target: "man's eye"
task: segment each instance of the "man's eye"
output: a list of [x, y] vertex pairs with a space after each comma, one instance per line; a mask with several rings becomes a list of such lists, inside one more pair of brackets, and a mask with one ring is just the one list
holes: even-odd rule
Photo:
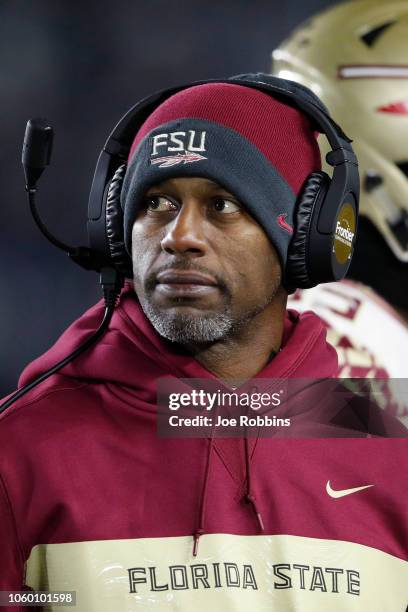
[[149, 196], [145, 198], [145, 205], [147, 210], [154, 211], [163, 212], [175, 210], [177, 208], [173, 202], [167, 198], [162, 196]]
[[236, 203], [230, 200], [223, 198], [218, 198], [214, 200], [214, 207], [217, 212], [220, 212], [226, 214], [238, 212], [240, 210], [240, 206]]

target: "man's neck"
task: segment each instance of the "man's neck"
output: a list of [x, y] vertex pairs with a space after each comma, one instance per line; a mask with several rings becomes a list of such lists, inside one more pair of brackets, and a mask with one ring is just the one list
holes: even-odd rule
[[271, 304], [249, 322], [235, 335], [206, 346], [191, 346], [185, 347], [195, 358], [200, 364], [219, 378], [228, 379], [247, 380], [259, 373], [266, 365], [272, 356], [279, 351], [282, 340], [286, 302], [286, 297], [283, 301], [279, 300]]

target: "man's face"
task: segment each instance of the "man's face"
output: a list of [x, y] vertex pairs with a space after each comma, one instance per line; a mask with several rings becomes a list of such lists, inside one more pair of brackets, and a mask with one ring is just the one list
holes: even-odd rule
[[248, 213], [233, 195], [217, 184], [205, 178], [173, 178], [151, 187], [146, 193], [143, 206], [135, 220], [132, 231], [132, 255], [135, 289], [144, 312], [160, 335], [170, 340], [184, 344], [206, 343], [220, 340], [241, 332], [244, 327], [271, 306], [278, 292], [282, 295], [280, 265], [277, 254], [262, 228]]

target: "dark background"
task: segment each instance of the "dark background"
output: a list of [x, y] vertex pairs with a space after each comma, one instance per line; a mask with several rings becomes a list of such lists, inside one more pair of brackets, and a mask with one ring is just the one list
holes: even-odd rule
[[154, 0], [142, 2], [128, 0], [75, 2], [66, 0], [4, 1], [0, 3], [1, 113], [2, 142], [0, 148], [2, 193], [0, 258], [1, 262], [0, 343], [0, 396], [16, 388], [18, 376], [25, 365], [52, 345], [65, 328], [87, 308], [100, 298], [98, 278], [95, 273], [83, 271], [43, 238], [32, 221], [26, 200], [21, 162], [21, 148], [26, 122], [29, 117], [45, 116], [53, 123], [55, 135], [52, 163], [39, 182], [38, 206], [49, 228], [63, 240], [75, 245], [87, 243], [86, 226], [88, 194], [97, 157], [108, 134], [122, 114], [140, 98], [156, 90], [175, 84], [201, 79], [269, 69], [271, 51], [292, 29], [314, 13], [335, 3], [327, 0], [254, 0]]

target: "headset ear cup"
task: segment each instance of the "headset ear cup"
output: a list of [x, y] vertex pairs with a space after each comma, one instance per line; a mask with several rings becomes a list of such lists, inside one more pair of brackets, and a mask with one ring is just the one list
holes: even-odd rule
[[125, 248], [123, 230], [123, 211], [121, 205], [120, 198], [123, 181], [127, 166], [123, 163], [116, 171], [110, 182], [107, 191], [105, 211], [106, 227], [106, 235], [110, 256], [116, 267], [121, 272], [128, 278], [133, 277], [131, 260]]
[[331, 180], [328, 174], [322, 171], [317, 171], [309, 175], [298, 198], [295, 210], [294, 223], [294, 234], [289, 246], [285, 274], [285, 287], [291, 293], [298, 288], [309, 288], [318, 284], [319, 280], [312, 280], [308, 266], [308, 255], [310, 246], [312, 231], [312, 223], [316, 210], [320, 210], [320, 204], [324, 199], [328, 189]]

